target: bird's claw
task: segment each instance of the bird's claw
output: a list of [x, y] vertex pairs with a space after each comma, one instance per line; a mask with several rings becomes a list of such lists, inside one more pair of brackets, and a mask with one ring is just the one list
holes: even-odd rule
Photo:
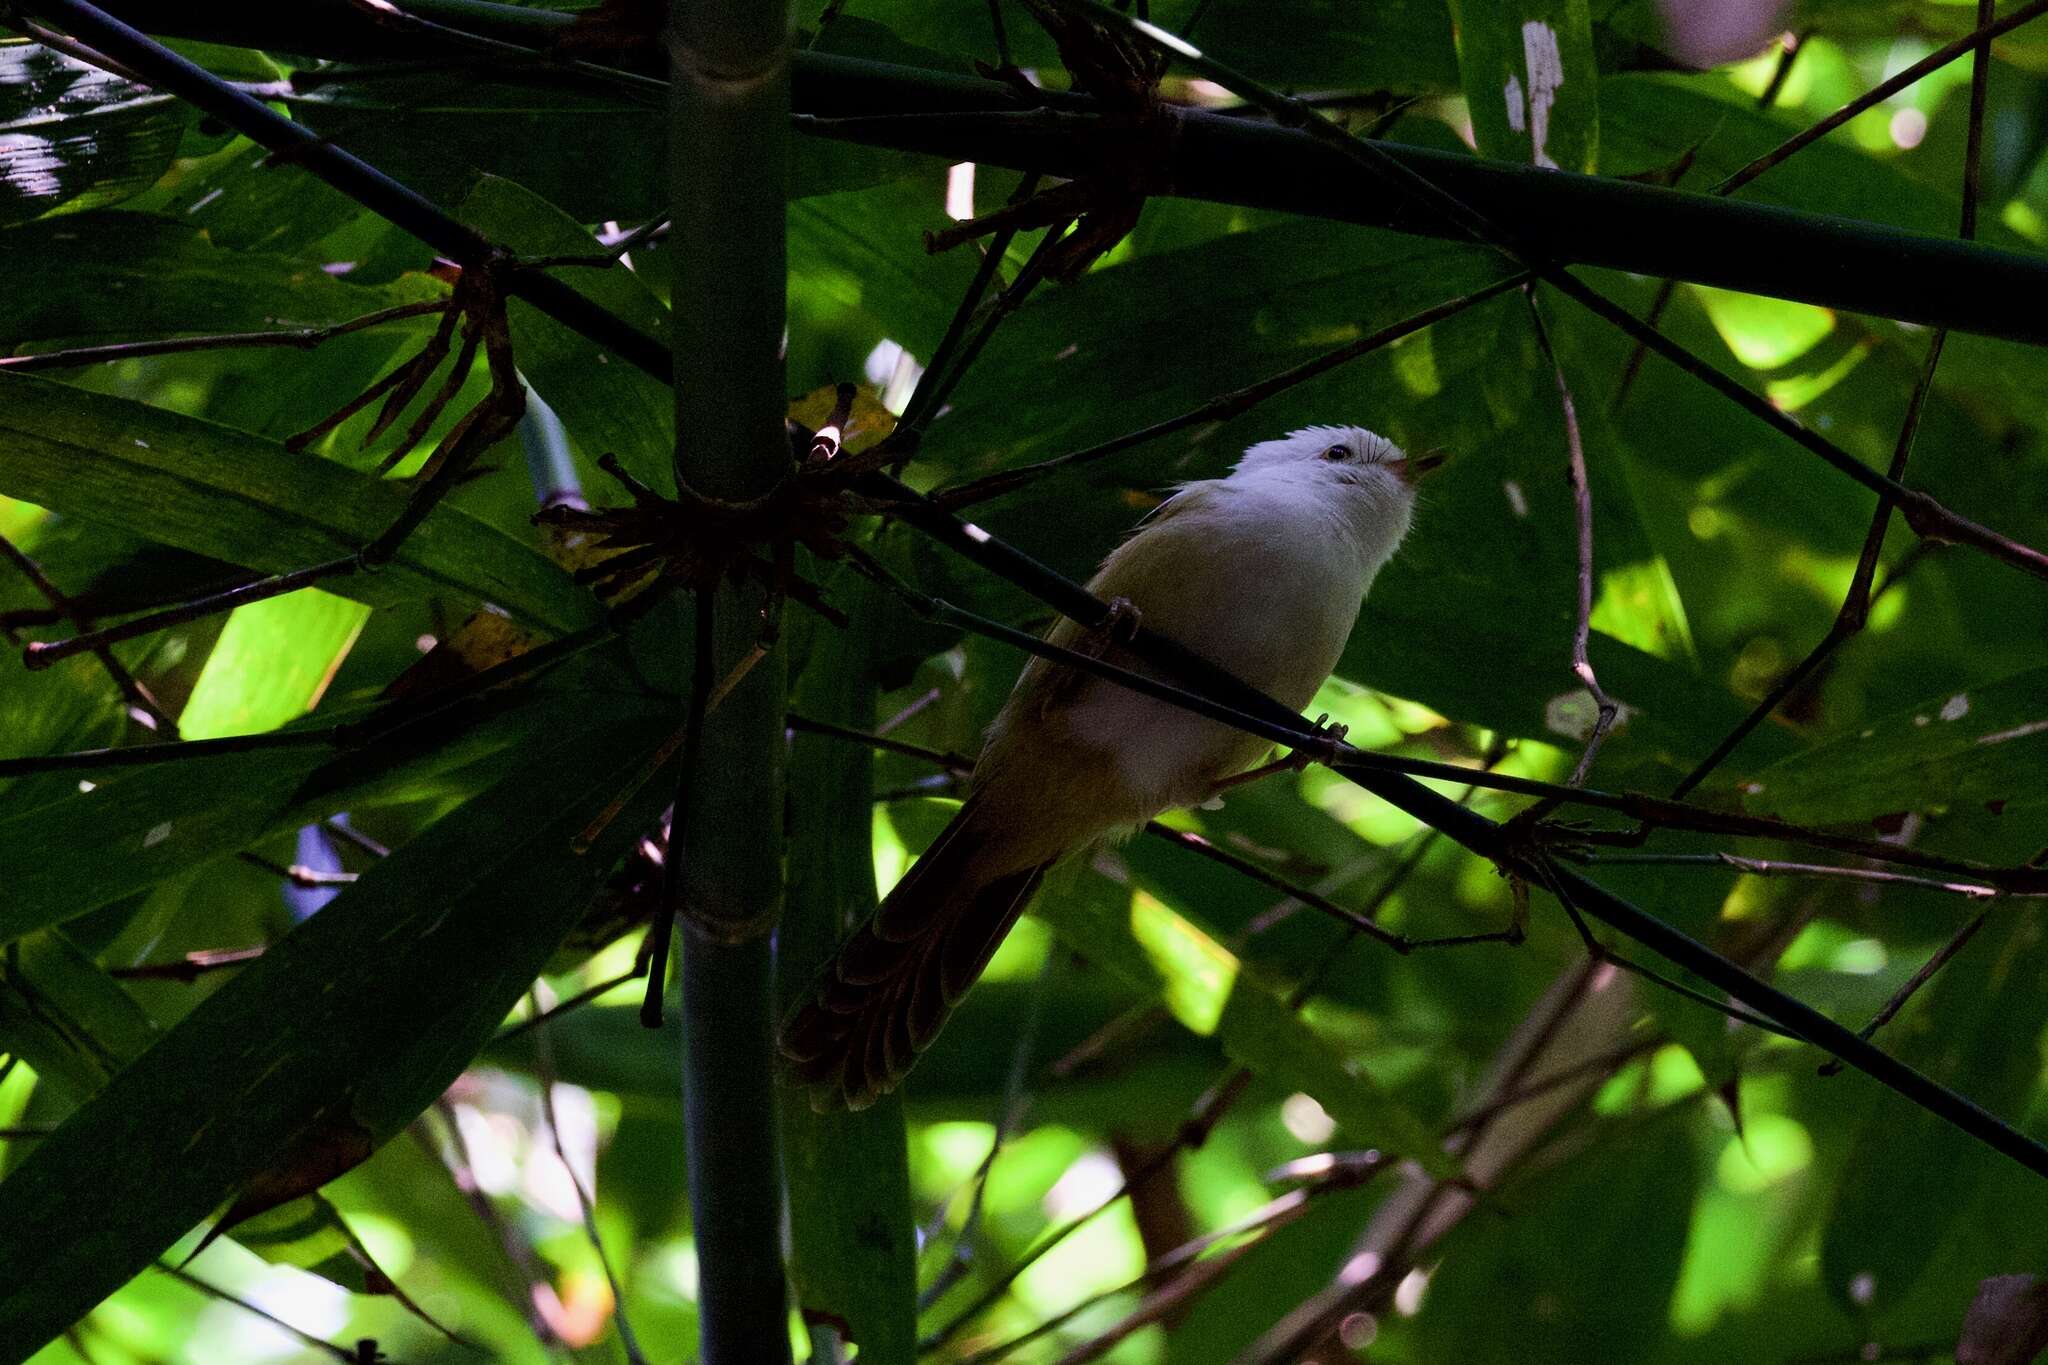
[[1296, 771], [1303, 771], [1312, 763], [1330, 764], [1341, 758], [1348, 732], [1348, 725], [1331, 722], [1328, 713], [1321, 713], [1314, 724], [1314, 740], [1294, 747], [1285, 762]]
[[1143, 621], [1142, 613], [1128, 598], [1117, 596], [1109, 600], [1107, 613], [1096, 628], [1110, 643], [1121, 645], [1130, 643], [1142, 627]]

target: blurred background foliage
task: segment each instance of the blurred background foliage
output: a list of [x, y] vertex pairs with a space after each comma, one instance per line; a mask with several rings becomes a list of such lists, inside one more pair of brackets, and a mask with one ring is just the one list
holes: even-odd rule
[[[641, 688], [675, 676], [676, 613], [433, 735], [337, 757], [301, 749], [11, 783], [0, 805], [0, 1165], [12, 1173], [69, 1116], [106, 1137], [110, 1183], [169, 1208], [7, 1249], [8, 1266], [85, 1263], [100, 1244], [162, 1257], [35, 1357], [53, 1363], [342, 1359], [367, 1337], [392, 1360], [691, 1359], [698, 1269], [682, 1196], [676, 1043], [636, 1022], [646, 795], [591, 863], [529, 853], [600, 806], [666, 725]], [[1449, 1128], [1500, 1084], [1501, 1063], [1584, 953], [1555, 904], [1537, 896], [1527, 940], [1396, 956], [1168, 837], [1140, 837], [1065, 872], [908, 1084], [902, 1109], [930, 1359], [1273, 1360], [1275, 1324], [1338, 1285], [1371, 1280], [1414, 1173], [1345, 1182], [1361, 1151]], [[1858, 1077], [1816, 1075], [1817, 1055], [1668, 993], [1602, 982], [1619, 1003], [1576, 1037], [1579, 1083], [1479, 1210], [1431, 1233], [1383, 1296], [1333, 1317], [1306, 1359], [1449, 1362], [1946, 1359], [1982, 1277], [2048, 1271], [2040, 1181]], [[1451, 458], [1317, 705], [1366, 747], [1561, 780], [1590, 714], [1569, 668], [1575, 550], [1557, 389], [1513, 292], [1254, 406], [1024, 488], [974, 512], [985, 528], [1078, 579], [1177, 481], [1220, 475], [1247, 443], [1314, 422], [1360, 423]], [[1394, 141], [1527, 160], [1528, 138], [1471, 110], [1532, 19], [1561, 29], [1569, 89], [1552, 114], [1574, 167], [1703, 188], [1973, 25], [1971, 6], [1920, 1], [1654, 7], [1642, 0], [1159, 1], [1151, 15], [1236, 66]], [[0, 45], [0, 348], [11, 354], [165, 336], [326, 325], [446, 292], [424, 246], [176, 102], [27, 40]], [[1631, 344], [1556, 300], [1545, 309], [1584, 430], [1597, 534], [1593, 664], [1626, 713], [1591, 774], [1594, 786], [1667, 791], [1830, 630], [1871, 516], [1871, 497], [1661, 361], [1624, 386]], [[1081, 279], [1035, 291], [993, 337], [904, 474], [933, 489], [1120, 437], [1494, 280], [1501, 266], [1477, 248], [1164, 197]], [[243, 568], [288, 569], [350, 526], [275, 461], [331, 461], [335, 499], [369, 487], [362, 416], [294, 458], [279, 449], [421, 344], [430, 318], [295, 349], [204, 350], [1, 380], [0, 531], [94, 620], [175, 598]], [[2009, 568], [1894, 528], [1872, 618], [1701, 787], [1699, 798], [2001, 865], [2048, 845], [2048, 593]], [[536, 313], [513, 311], [515, 355], [545, 407], [453, 499], [465, 519], [391, 574], [281, 598], [115, 647], [189, 739], [354, 718], [491, 600], [553, 631], [589, 618], [529, 524], [538, 485], [615, 497], [597, 454], [662, 478], [673, 424], [662, 389]], [[475, 63], [416, 72], [190, 39], [177, 45], [523, 253], [577, 253], [650, 219], [664, 202], [660, 101], [631, 86], [563, 89]], [[975, 248], [928, 256], [923, 235], [1008, 198], [1016, 173], [801, 138], [789, 215], [789, 392], [863, 379], [869, 400], [899, 412], [969, 286]], [[1868, 1017], [1977, 911], [1969, 900], [1909, 886], [1762, 877], [1686, 863], [1602, 867], [1602, 880], [1852, 1025]], [[1500, 929], [1516, 907], [1495, 871], [1324, 771], [1268, 778], [1167, 824], [1416, 938]], [[1664, 330], [1862, 459], [1887, 460], [1928, 341], [1924, 328], [1681, 283]], [[1907, 1059], [2043, 1137], [2047, 947], [2037, 902], [2010, 900], [1883, 1037]], [[2048, 364], [2020, 344], [1954, 336], [1927, 400], [1909, 481], [2023, 541], [2048, 544]], [[928, 750], [973, 754], [1020, 661], [862, 598], [852, 650], [796, 619], [797, 697]], [[1877, 105], [1742, 192], [1764, 201], [1949, 235], [1958, 217], [1971, 66], [1965, 59]], [[1989, 69], [1979, 235], [2022, 252], [2048, 248], [2048, 26], [2002, 38]], [[34, 674], [0, 658], [0, 753], [149, 742], [152, 729], [89, 657]], [[997, 56], [988, 6], [859, 0], [797, 18], [812, 49], [965, 73]], [[873, 760], [872, 869], [884, 889], [946, 819], [950, 779], [930, 761], [887, 751]], [[1045, 609], [888, 524], [874, 548], [932, 592], [1034, 628]], [[655, 238], [573, 283], [658, 335], [672, 266]], [[315, 1149], [239, 1077], [281, 1071], [351, 1107]], [[200, 1214], [282, 1167], [296, 1197], [193, 1254]], [[25, 575], [0, 567], [0, 612], [30, 637], [69, 634]], [[406, 916], [421, 896], [465, 927], [467, 954], [409, 955]], [[908, 1311], [867, 1301], [856, 1264], [823, 1310], [882, 1341]], [[1005, 5], [1011, 57], [1048, 86], [1067, 79], [1044, 32]], [[1252, 1218], [1186, 1269], [1132, 1289], [1149, 1259]], [[1588, 270], [1600, 289], [1645, 314], [1659, 281]], [[1220, 87], [1170, 75], [1168, 98], [1231, 109]], [[281, 1145], [238, 1156], [218, 1134], [244, 1120]], [[791, 1328], [818, 1360], [837, 1350], [824, 1317]], [[864, 802], [859, 764], [817, 770]], [[1482, 791], [1473, 805], [1503, 819], [1528, 802]], [[1658, 848], [1706, 854], [1728, 842], [1667, 835]]]

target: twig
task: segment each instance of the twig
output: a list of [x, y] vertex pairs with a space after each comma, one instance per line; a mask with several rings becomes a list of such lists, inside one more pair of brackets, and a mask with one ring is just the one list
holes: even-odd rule
[[[930, 393], [916, 409], [914, 421], [906, 411], [913, 444], [924, 424], [940, 411], [999, 326], [1020, 307], [1042, 281], [1070, 222], [1062, 221], [1050, 225], [1014, 279], [993, 299], [974, 334], [960, 348], [957, 360], [943, 374], [935, 377], [929, 366], [919, 388]], [[1001, 260], [994, 245], [1008, 243], [1005, 235], [992, 245], [984, 263]], [[899, 422], [890, 439], [903, 430], [905, 422]], [[976, 283], [984, 283], [978, 274]]]
[[423, 1120], [410, 1125], [409, 1131], [431, 1160], [446, 1169], [453, 1184], [481, 1221], [493, 1234], [520, 1284], [512, 1297], [544, 1352], [552, 1353], [552, 1348], [562, 1343], [539, 1310], [535, 1289], [548, 1281], [531, 1247], [514, 1225], [507, 1222], [475, 1178], [473, 1163], [452, 1104], [444, 1095], [433, 1103], [448, 1133], [448, 1150], [438, 1150]]
[[504, 1028], [491, 1041], [491, 1047], [504, 1044], [576, 1010], [646, 973], [648, 967], [644, 961], [637, 961], [631, 969], [597, 983], [559, 1001], [554, 1005]]
[[[1137, 1276], [1116, 1287], [1096, 1292], [1012, 1338], [967, 1357], [968, 1365], [989, 1365], [1053, 1331], [1103, 1301], [1149, 1286], [1175, 1271], [1191, 1267], [1189, 1275], [1146, 1301], [1115, 1327], [1079, 1347], [1062, 1360], [1077, 1362], [1092, 1359], [1133, 1331], [1154, 1320], [1171, 1305], [1184, 1304], [1208, 1287], [1255, 1245], [1305, 1214], [1317, 1198], [1336, 1191], [1359, 1187], [1390, 1164], [1383, 1158], [1349, 1165], [1330, 1164], [1325, 1175], [1280, 1196], [1232, 1224], [1197, 1237], [1150, 1260]], [[1226, 1243], [1237, 1243], [1212, 1257], [1206, 1254]]]
[[1981, 900], [2005, 896], [2022, 899], [2039, 897], [2048, 892], [2008, 892], [1985, 884], [1918, 877], [1875, 869], [1750, 858], [1724, 852], [1691, 854], [1683, 853], [1592, 853], [1575, 855], [1561, 850], [1567, 858], [1591, 865], [1641, 864], [1726, 867], [1749, 875], [1838, 879], [1924, 889]]
[[[1154, 819], [1143, 826], [1143, 832], [1232, 869], [1330, 917], [1404, 955], [1415, 950], [1490, 941], [1506, 941], [1506, 933], [1414, 940], [1376, 924], [1370, 916], [1394, 889], [1391, 884], [1375, 894], [1366, 912], [1352, 911], [1192, 832], [1178, 830]], [[802, 717], [793, 713], [787, 718], [790, 729], [838, 738], [929, 761], [963, 777], [972, 771], [972, 762], [959, 755]], [[1419, 861], [1422, 850], [1418, 849], [1408, 867]]]
[[168, 338], [90, 346], [12, 356], [0, 357], [0, 369], [27, 372], [98, 364], [163, 355], [219, 349], [282, 347], [313, 350], [330, 339], [394, 321], [443, 312], [450, 306], [445, 299], [394, 306], [327, 326]]
[[130, 619], [117, 625], [90, 630], [55, 642], [31, 642], [24, 647], [23, 664], [33, 671], [81, 653], [99, 651], [110, 645], [294, 591], [331, 578], [353, 573], [359, 568], [358, 557], [351, 555], [286, 573], [272, 576]]
[[[1374, 790], [1380, 789], [1365, 775], [1404, 774], [1562, 800], [1632, 815], [1641, 825], [1785, 840], [1924, 869], [1980, 878], [2004, 890], [2048, 890], [2048, 870], [2027, 866], [2000, 868], [1932, 855], [1910, 848], [1809, 829], [1771, 818], [1727, 812], [1632, 792], [1616, 793], [1566, 786], [1438, 762], [1360, 750], [1318, 734], [1299, 718], [1206, 662], [1142, 630], [1133, 639], [1140, 653], [1171, 660], [1171, 672], [1248, 702], [1257, 696], [1258, 714], [1079, 651], [1064, 648], [918, 591], [856, 548], [849, 557], [918, 615], [1011, 645], [1032, 655], [1065, 665], [1278, 744], [1331, 752], [1326, 765]], [[1558, 842], [1599, 842], [1601, 836], [1585, 830], [1560, 830], [1538, 825], [1540, 836]], [[1090, 627], [1108, 618], [1110, 607], [1074, 588], [1100, 610], [1083, 617], [1077, 604], [1074, 619]], [[1636, 842], [1640, 832], [1613, 836]]]
[[944, 509], [955, 510], [998, 497], [1045, 476], [1103, 459], [1189, 427], [1234, 417], [1291, 388], [1486, 301], [1528, 281], [1526, 272], [1501, 279], [1461, 296], [1440, 303], [1280, 373], [1209, 400], [1184, 413], [1086, 449], [934, 491], [931, 499]]
[[1198, 1099], [1173, 1142], [1166, 1144], [1136, 1168], [1126, 1173], [1118, 1188], [1092, 1208], [1039, 1238], [1026, 1253], [1002, 1272], [970, 1304], [919, 1343], [920, 1355], [935, 1351], [950, 1342], [986, 1310], [1000, 1300], [1014, 1282], [1036, 1262], [1101, 1213], [1114, 1206], [1134, 1188], [1155, 1175], [1181, 1151], [1199, 1147], [1243, 1089], [1242, 1083], [1214, 1087]]
[[1197, 834], [1177, 830], [1154, 819], [1145, 826], [1146, 832], [1230, 868], [1343, 924], [1353, 932], [1363, 934], [1404, 955], [1421, 946], [1441, 946], [1436, 944], [1418, 944], [1356, 912], [1345, 908], [1307, 888], [1295, 885], [1258, 864], [1226, 850]]
[[[534, 1051], [535, 1076], [539, 1089], [543, 1117], [549, 1131], [552, 1146], [573, 1191], [583, 1229], [604, 1274], [611, 1293], [621, 1346], [629, 1365], [647, 1365], [628, 1319], [626, 1298], [596, 1222], [592, 1192], [586, 1191], [567, 1153], [553, 1096], [555, 1070], [551, 1032], [544, 1027], [536, 1031]], [[528, 990], [536, 1021], [546, 1023], [550, 1013], [542, 1009], [536, 991]]]
[[1566, 785], [1576, 787], [1582, 785], [1604, 740], [1619, 710], [1600, 684], [1588, 656], [1594, 572], [1592, 505], [1582, 439], [1570, 387], [1549, 337], [1533, 286], [1523, 291], [1539, 348], [1552, 369], [1560, 400], [1568, 454], [1568, 473], [1575, 506], [1577, 557], [1577, 604], [1571, 651], [1571, 670], [1585, 686], [1597, 708], [1596, 721]]
[[[1783, 46], [1770, 78], [1756, 102], [1758, 109], [1767, 110], [1774, 104], [1810, 34], [1803, 33], [1793, 37], [1789, 45]], [[1625, 404], [1648, 353], [1647, 345], [1639, 341], [1633, 345], [1609, 405], [1609, 413], [1618, 413]], [[1662, 318], [1674, 295], [1678, 280], [1668, 277], [1662, 280], [1644, 319], [1647, 326], [1655, 330], [1660, 326]], [[1689, 157], [1684, 169], [1690, 169]]]
[[307, 1347], [343, 1362], [354, 1362], [362, 1359], [356, 1353], [303, 1330], [259, 1305], [200, 1278], [181, 1267], [160, 1261], [156, 1263], [155, 1269], [211, 1297], [236, 1306], [293, 1336]]
[[[1926, 961], [1885, 1003], [1858, 1033], [1859, 1038], [1869, 1039], [1896, 1015], [1925, 984], [1967, 945], [1986, 922], [1989, 912], [1981, 912], [1966, 924]], [[1840, 1073], [1841, 1065], [1840, 1059], [1831, 1059], [1819, 1068], [1819, 1075], [1830, 1076]]]
[[[933, 396], [953, 365], [960, 345], [992, 282], [998, 278], [1000, 266], [1015, 236], [1015, 230], [1003, 230], [988, 243], [977, 270], [905, 406], [904, 412], [888, 438], [900, 447], [914, 449], [927, 423], [936, 415], [938, 403]], [[1013, 205], [1026, 201], [1035, 193], [1041, 178], [1035, 173], [1027, 174], [1009, 200]]]
[[1482, 1126], [1507, 1110], [1532, 1101], [1561, 1087], [1591, 1076], [1605, 1075], [1637, 1056], [1661, 1045], [1662, 1039], [1652, 1038], [1626, 1043], [1530, 1081], [1464, 1113], [1449, 1123], [1445, 1130], [1447, 1136]]
[[1666, 990], [1702, 1005], [1728, 1018], [1794, 1041], [1806, 1041], [1800, 1035], [1787, 1027], [1743, 1007], [1715, 998], [1612, 951], [1595, 936], [1585, 921], [1573, 896], [1560, 879], [1541, 874], [1538, 879], [1556, 898], [1580, 936], [1590, 959], [1595, 963], [1608, 964], [1636, 975]]
[[282, 878], [298, 888], [309, 889], [348, 884], [358, 880], [358, 874], [342, 870], [329, 871], [297, 864], [287, 865], [248, 850], [237, 852], [236, 859]]
[[[107, 643], [92, 646], [91, 650], [128, 703], [149, 718], [153, 730], [164, 739], [174, 741], [180, 737], [175, 720], [161, 706], [153, 695], [114, 654]], [[68, 617], [79, 632], [91, 632], [92, 619], [46, 575], [37, 563], [4, 535], [0, 535], [0, 553], [13, 563], [55, 610]]]
[[120, 979], [166, 979], [190, 983], [207, 973], [251, 961], [263, 955], [267, 947], [260, 945], [242, 948], [194, 950], [173, 961], [107, 968], [108, 975]]

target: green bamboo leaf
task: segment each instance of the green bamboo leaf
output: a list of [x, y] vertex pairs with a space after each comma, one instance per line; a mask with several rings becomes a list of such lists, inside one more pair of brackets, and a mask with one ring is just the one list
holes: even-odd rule
[[76, 211], [120, 201], [154, 184], [176, 153], [191, 113], [188, 107], [142, 85], [36, 43], [0, 42], [0, 188], [0, 221], [21, 221], [61, 210]]
[[[398, 851], [212, 995], [54, 1134], [4, 1182], [0, 1224], [0, 1359], [21, 1360], [146, 1266], [191, 1227], [294, 1150], [343, 1140], [365, 1151], [400, 1131], [459, 1073], [528, 986], [625, 847], [644, 833], [670, 792], [659, 778], [630, 788], [648, 752], [674, 724], [671, 713], [614, 702], [584, 727], [564, 727], [526, 753], [521, 768]], [[621, 798], [625, 804], [582, 851], [594, 822]]]
[[2008, 806], [2036, 806], [2044, 800], [2040, 774], [2048, 770], [2048, 668], [2038, 668], [1985, 685], [1952, 690], [1869, 724], [1860, 730], [1763, 768], [1742, 788], [1748, 808], [1802, 823], [1838, 823], [1869, 820], [1900, 812], [1980, 804], [2000, 813]]
[[69, 775], [62, 794], [40, 803], [10, 801], [0, 808], [0, 866], [7, 868], [7, 895], [0, 899], [0, 943], [77, 916], [217, 856], [246, 846], [277, 825], [296, 791], [319, 767], [325, 756], [317, 749], [293, 749], [202, 758], [158, 767], [132, 768], [80, 782]]
[[[803, 1095], [785, 1089], [780, 1110], [783, 1167], [790, 1209], [792, 1281], [801, 1310], [838, 1319], [864, 1359], [885, 1362], [914, 1360], [917, 1353], [916, 1217], [911, 1204], [902, 1094], [892, 1094], [863, 1112], [814, 1112]], [[872, 844], [873, 753], [864, 746], [814, 735], [799, 735], [790, 747], [788, 900], [776, 943], [778, 991], [784, 1010], [800, 998], [848, 930], [872, 913], [876, 903]], [[792, 704], [807, 716], [859, 728], [874, 725], [877, 693], [871, 662], [876, 586], [842, 572], [836, 597], [854, 618], [848, 629], [814, 629]]]
[[[521, 301], [513, 300], [508, 310], [520, 372], [557, 413], [582, 451], [590, 457], [613, 452], [627, 469], [655, 487], [671, 487], [675, 401], [670, 388]], [[523, 255], [602, 255], [604, 250], [579, 223], [547, 200], [511, 180], [484, 175], [461, 202], [459, 216], [488, 237]], [[605, 268], [566, 268], [557, 274], [593, 301], [666, 347], [669, 327], [668, 311], [634, 272], [621, 265]]]
[[1351, 1142], [1399, 1153], [1443, 1178], [1455, 1178], [1457, 1167], [1422, 1120], [1362, 1072], [1351, 1070], [1335, 1049], [1288, 1005], [1284, 995], [1194, 923], [1142, 892], [1133, 895], [1098, 874], [1076, 870], [1080, 883], [1072, 893], [1056, 886], [1033, 906], [1069, 946], [1130, 989], [1161, 1005], [1188, 1031], [1217, 1039], [1232, 1059], [1274, 1084], [1309, 1094], [1344, 1128]]
[[157, 1027], [122, 987], [58, 929], [37, 932], [9, 945], [0, 959], [0, 1048], [30, 1064], [42, 1084], [51, 1085], [69, 1103], [81, 1102], [157, 1039]]
[[[1821, 1235], [1821, 1275], [1826, 1288], [1850, 1311], [1883, 1311], [1905, 1300], [1979, 1187], [2002, 1163], [1943, 1119], [1887, 1091], [1876, 1096], [1844, 1167], [1849, 1173]], [[2048, 963], [2048, 938], [2039, 906], [2015, 903], [1993, 906], [1990, 921], [1886, 1033], [1889, 1051], [1996, 1113], [2016, 1115], [2036, 1092], [2040, 1068], [2038, 1040], [2048, 1020], [2048, 993], [2040, 988]]]
[[[444, 298], [447, 286], [421, 273], [372, 287], [353, 284], [325, 272], [315, 261], [253, 249], [226, 250], [190, 220], [122, 210], [62, 215], [0, 231], [0, 249], [20, 278], [37, 280], [37, 288], [0, 291], [0, 337], [9, 351], [26, 342], [84, 345], [202, 333], [269, 330], [335, 323], [395, 305]], [[296, 363], [311, 370], [320, 363], [299, 354]]]
[[[957, 477], [971, 477], [1080, 449], [1187, 411], [1221, 394], [1311, 360], [1422, 310], [1492, 283], [1512, 269], [1492, 252], [1347, 225], [1297, 221], [1235, 233], [1095, 271], [1057, 291], [1040, 291], [997, 333], [924, 443], [922, 455]], [[1168, 439], [1056, 483], [1071, 513], [1074, 488], [1115, 471], [1150, 487], [1209, 473], [1253, 441], [1309, 422], [1356, 422], [1402, 440], [1417, 408], [1495, 357], [1496, 337], [1509, 321], [1526, 330], [1518, 314], [1480, 309], [1276, 397], [1214, 430]], [[1162, 338], [1229, 339], [1230, 345], [1169, 345]], [[1453, 437], [1433, 422], [1423, 439], [1433, 445]]]
[[[951, 225], [944, 212], [944, 188], [936, 176], [926, 175], [873, 188], [791, 202], [788, 215], [788, 259], [793, 295], [836, 329], [845, 329], [856, 319], [868, 320], [875, 340], [890, 337], [922, 359], [929, 359], [973, 277], [978, 259], [970, 246], [932, 255], [924, 247], [924, 234]], [[984, 213], [997, 205], [986, 202], [978, 206]]]
[[314, 589], [305, 590], [237, 608], [226, 622], [178, 720], [183, 737], [197, 739], [270, 730], [312, 710], [370, 614], [368, 606]]
[[[285, 572], [343, 556], [367, 544], [397, 517], [411, 490], [405, 485], [370, 477], [311, 456], [293, 456], [273, 442], [150, 406], [22, 375], [0, 374], [0, 493], [262, 572]], [[486, 601], [549, 631], [567, 632], [594, 619], [594, 601], [540, 552], [445, 505], [427, 518], [386, 568], [330, 581], [332, 591], [375, 606], [439, 593]]]
[[1598, 148], [1599, 77], [1587, 0], [1452, 0], [1450, 8], [1456, 27], [1461, 76], [1478, 148], [1489, 157], [1588, 173], [1595, 168]]
[[[521, 748], [565, 727], [573, 729], [591, 708], [589, 692], [576, 691], [532, 700], [510, 715], [494, 716], [488, 706], [436, 716], [428, 734], [402, 732], [363, 749], [337, 752], [319, 745], [191, 758], [159, 765], [110, 769], [81, 783], [73, 773], [56, 774], [0, 804], [0, 868], [6, 868], [6, 895], [0, 898], [0, 944], [43, 926], [66, 921], [275, 834], [352, 807], [421, 799], [460, 800], [496, 780]], [[369, 712], [355, 708], [322, 718], [337, 723], [362, 720]]]

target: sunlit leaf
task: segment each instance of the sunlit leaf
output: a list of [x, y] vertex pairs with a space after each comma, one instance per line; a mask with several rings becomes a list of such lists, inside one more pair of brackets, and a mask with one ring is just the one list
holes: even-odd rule
[[310, 588], [235, 609], [226, 623], [179, 719], [181, 734], [189, 740], [267, 730], [312, 710], [370, 613], [368, 606]]

